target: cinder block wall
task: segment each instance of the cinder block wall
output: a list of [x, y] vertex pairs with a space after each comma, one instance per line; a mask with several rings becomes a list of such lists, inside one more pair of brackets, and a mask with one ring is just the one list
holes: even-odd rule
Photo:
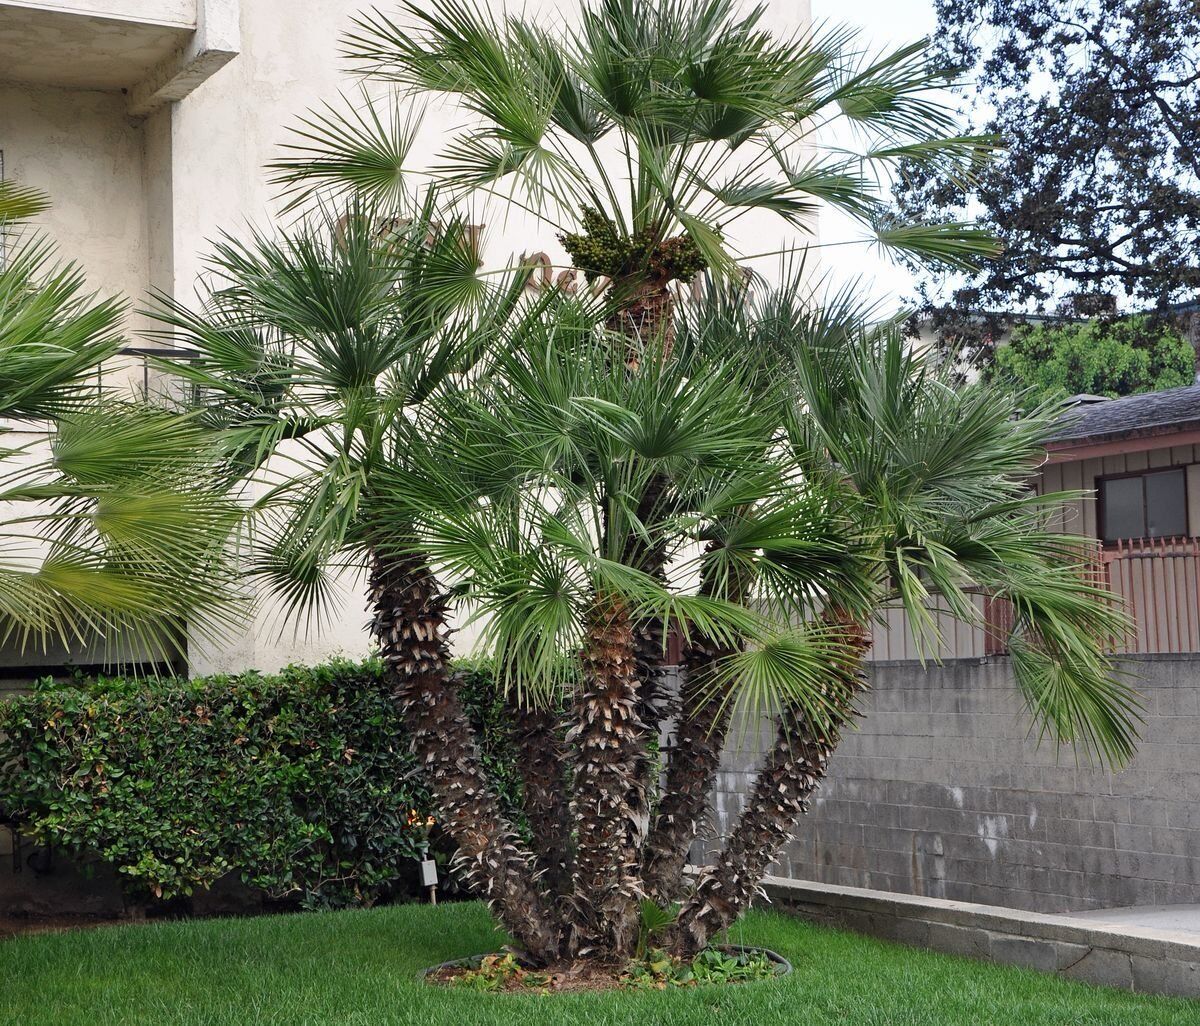
[[[912, 662], [873, 664], [873, 688], [860, 729], [846, 738], [833, 759], [830, 776], [775, 872], [791, 878], [1051, 912], [1146, 904], [1200, 902], [1200, 657], [1152, 656], [1126, 659], [1120, 669], [1137, 677], [1144, 704], [1143, 741], [1130, 767], [1112, 774], [1046, 742], [1039, 746], [1005, 658], [984, 662], [961, 660], [926, 669]], [[715, 831], [730, 829], [753, 777], [759, 741], [727, 754], [715, 801]]]

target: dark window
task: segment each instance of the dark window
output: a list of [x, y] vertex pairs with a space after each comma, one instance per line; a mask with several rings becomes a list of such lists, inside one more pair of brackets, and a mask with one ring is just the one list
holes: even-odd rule
[[1158, 472], [1102, 480], [1100, 490], [1102, 536], [1105, 541], [1136, 538], [1186, 536], [1188, 532], [1185, 469], [1178, 468]]

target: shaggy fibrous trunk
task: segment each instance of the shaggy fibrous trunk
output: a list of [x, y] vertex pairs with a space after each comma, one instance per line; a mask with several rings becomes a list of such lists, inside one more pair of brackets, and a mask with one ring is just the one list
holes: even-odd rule
[[550, 897], [562, 896], [570, 881], [571, 825], [559, 712], [552, 708], [530, 708], [513, 705], [513, 731], [523, 785], [522, 808], [529, 826], [530, 840], [539, 874], [539, 888]]
[[638, 717], [638, 695], [633, 633], [628, 613], [621, 601], [601, 594], [592, 605], [582, 655], [583, 677], [576, 703], [575, 724], [566, 741], [574, 761], [574, 790], [572, 803], [576, 848], [572, 885], [571, 936], [567, 951], [574, 956], [628, 957], [633, 951], [638, 927], [638, 904], [642, 893], [637, 873], [640, 854], [630, 825], [645, 797], [639, 794], [639, 757], [643, 747], [645, 729]]
[[699, 636], [685, 647], [682, 664], [683, 676], [680, 709], [659, 807], [645, 847], [643, 883], [647, 895], [663, 908], [683, 896], [683, 872], [690, 847], [707, 812], [709, 796], [713, 788], [730, 719], [730, 707], [726, 700], [728, 688], [713, 688], [710, 671], [719, 660], [732, 653], [731, 649]]
[[863, 627], [843, 617], [830, 618], [843, 630], [850, 659], [831, 668], [823, 690], [827, 711], [822, 725], [813, 724], [799, 709], [789, 709], [780, 717], [776, 741], [764, 760], [745, 808], [716, 863], [700, 871], [694, 891], [682, 908], [670, 942], [676, 954], [687, 956], [702, 950], [714, 935], [731, 926], [750, 905], [767, 870], [792, 835], [796, 823], [827, 772], [828, 763], [839, 742], [842, 730], [855, 714], [855, 700], [867, 684], [861, 667], [870, 639]]
[[[722, 660], [735, 654], [737, 649], [696, 633], [683, 650], [681, 668], [683, 675], [679, 709], [660, 804], [645, 847], [643, 881], [647, 895], [663, 908], [684, 896], [683, 873], [690, 847], [699, 832], [715, 782], [731, 716], [730, 682], [721, 682], [713, 676]], [[710, 574], [703, 575], [699, 593], [712, 598], [716, 583]], [[742, 602], [746, 590], [743, 583], [732, 582], [730, 601]], [[708, 551], [716, 550], [717, 542], [709, 542]]]
[[629, 338], [625, 360], [628, 367], [635, 369], [640, 365], [643, 353], [648, 347], [657, 346], [663, 360], [669, 358], [673, 348], [676, 332], [674, 320], [675, 298], [666, 284], [656, 277], [637, 281], [626, 280], [614, 285], [614, 295], [621, 305], [608, 319], [608, 328]]
[[[637, 713], [645, 728], [638, 760], [636, 786], [630, 797], [633, 813], [629, 823], [632, 844], [640, 850], [646, 841], [650, 825], [651, 803], [657, 789], [659, 768], [657, 753], [651, 750], [651, 741], [658, 736], [668, 708], [669, 698], [663, 677], [666, 652], [666, 625], [660, 617], [648, 617], [632, 621], [633, 647], [638, 699]], [[666, 548], [661, 539], [650, 540], [634, 535], [630, 540], [623, 555], [624, 562], [665, 583], [667, 555]], [[654, 524], [661, 514], [661, 506], [670, 483], [664, 474], [654, 474], [648, 483], [638, 503], [637, 516], [641, 524]]]
[[516, 939], [535, 959], [549, 961], [557, 957], [561, 934], [536, 885], [532, 858], [500, 811], [482, 765], [468, 719], [460, 703], [452, 680], [446, 630], [446, 602], [431, 571], [417, 559], [374, 560], [369, 584], [374, 613], [373, 632], [380, 645], [387, 680], [409, 732], [411, 744], [441, 815], [440, 825], [458, 846], [457, 864], [465, 879], [485, 900]]

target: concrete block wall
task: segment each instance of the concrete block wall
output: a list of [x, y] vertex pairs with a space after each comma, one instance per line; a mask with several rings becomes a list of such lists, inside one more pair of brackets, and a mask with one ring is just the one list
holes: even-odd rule
[[[1145, 721], [1138, 755], [1127, 769], [1111, 773], [1047, 742], [1039, 745], [1005, 658], [983, 662], [962, 660], [924, 669], [917, 663], [876, 663], [871, 670], [873, 685], [859, 730], [847, 736], [832, 761], [830, 775], [774, 872], [790, 878], [1051, 913], [1133, 905], [1200, 902], [1200, 656], [1147, 656], [1123, 660], [1121, 670], [1134, 676], [1142, 696]], [[714, 836], [730, 830], [753, 778], [763, 738], [726, 754], [715, 797]]]
[[[1180, 997], [1200, 998], [1200, 935], [1191, 932], [1131, 926], [1068, 916], [1033, 913], [974, 904], [769, 877], [764, 889], [776, 908], [819, 922], [898, 942], [992, 962], [1025, 967], [1091, 984]], [[1181, 1008], [1182, 1021], [1194, 1022], [1193, 1010]]]

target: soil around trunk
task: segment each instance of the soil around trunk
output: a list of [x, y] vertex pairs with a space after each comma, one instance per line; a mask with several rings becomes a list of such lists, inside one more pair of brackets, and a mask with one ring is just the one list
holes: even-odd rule
[[135, 921], [128, 917], [114, 917], [75, 915], [65, 915], [47, 916], [0, 916], [0, 940], [12, 937], [44, 933], [63, 932], [129, 924]]
[[767, 982], [792, 972], [791, 962], [770, 949], [737, 945], [722, 945], [714, 950], [728, 957], [761, 959], [768, 963], [773, 972], [752, 978], [696, 979], [684, 983], [658, 980], [639, 972], [634, 964], [592, 959], [568, 961], [539, 968], [530, 965], [522, 954], [511, 951], [471, 956], [442, 963], [425, 970], [422, 976], [431, 985], [458, 987], [501, 994], [537, 994], [541, 995], [700, 986], [738, 986], [750, 983]]

